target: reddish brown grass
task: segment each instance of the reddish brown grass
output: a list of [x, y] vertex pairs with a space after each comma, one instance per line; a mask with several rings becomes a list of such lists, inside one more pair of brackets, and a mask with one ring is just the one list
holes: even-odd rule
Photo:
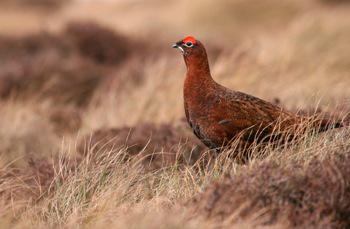
[[110, 154], [111, 152], [118, 153], [121, 149], [126, 148], [127, 155], [126, 159], [130, 158], [134, 158], [134, 160], [141, 160], [147, 171], [148, 170], [156, 170], [176, 165], [193, 165], [205, 156], [206, 149], [195, 136], [192, 135], [187, 128], [181, 127], [176, 128], [168, 124], [156, 125], [147, 123], [143, 123], [133, 127], [126, 127], [110, 129], [103, 129], [95, 131], [92, 135], [89, 135], [84, 138], [79, 145], [79, 152], [84, 155], [89, 154], [89, 156], [101, 158], [101, 154]]
[[250, 167], [242, 168], [237, 174], [225, 176], [223, 179], [208, 187], [203, 194], [198, 195], [190, 204], [195, 210], [196, 214], [203, 214], [207, 217], [214, 218], [218, 220], [235, 220], [247, 217], [254, 217], [257, 224], [268, 225], [286, 221], [290, 227], [315, 228], [346, 228], [350, 226], [349, 216], [350, 202], [350, 180], [348, 179], [350, 158], [350, 150], [348, 146], [344, 145], [325, 155], [321, 154], [312, 156], [307, 166], [290, 160], [286, 163], [282, 161], [277, 162], [272, 160], [262, 162]]

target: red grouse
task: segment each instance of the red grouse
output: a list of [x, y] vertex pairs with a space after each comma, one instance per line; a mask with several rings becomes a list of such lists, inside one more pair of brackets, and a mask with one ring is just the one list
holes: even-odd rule
[[[289, 137], [293, 137], [293, 132], [295, 135], [296, 126], [306, 121], [308, 118], [296, 115], [284, 110], [276, 105], [250, 95], [237, 91], [231, 90], [215, 82], [211, 75], [206, 51], [202, 43], [191, 36], [189, 36], [173, 45], [173, 48], [178, 48], [182, 52], [187, 69], [186, 78], [184, 84], [184, 105], [186, 117], [188, 122], [195, 134], [204, 144], [210, 148], [219, 150], [233, 139], [240, 136], [240, 140], [245, 146], [249, 146], [254, 142], [263, 142], [280, 139], [283, 135], [278, 133], [290, 132]], [[339, 123], [333, 123], [329, 120], [321, 119], [315, 123], [311, 124], [320, 132], [332, 128], [337, 128], [343, 126]]]

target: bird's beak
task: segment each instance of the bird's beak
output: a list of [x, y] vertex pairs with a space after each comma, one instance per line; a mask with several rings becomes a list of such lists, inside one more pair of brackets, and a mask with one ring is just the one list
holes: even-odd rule
[[176, 48], [179, 49], [183, 54], [184, 52], [184, 50], [181, 44], [179, 43], [181, 42], [178, 42], [174, 44], [173, 43], [172, 48]]

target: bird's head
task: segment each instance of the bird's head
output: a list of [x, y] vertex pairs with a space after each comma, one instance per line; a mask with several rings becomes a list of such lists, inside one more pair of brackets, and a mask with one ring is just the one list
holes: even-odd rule
[[207, 57], [205, 49], [201, 42], [196, 39], [192, 36], [188, 36], [183, 39], [175, 43], [172, 47], [175, 48], [179, 49], [182, 53], [184, 57], [186, 62], [192, 59], [206, 59]]

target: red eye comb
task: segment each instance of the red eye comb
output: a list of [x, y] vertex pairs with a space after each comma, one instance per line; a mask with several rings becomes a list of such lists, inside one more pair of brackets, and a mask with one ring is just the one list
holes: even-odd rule
[[196, 39], [192, 36], [188, 36], [186, 37], [182, 40], [184, 44], [185, 43], [190, 42], [193, 44], [196, 44]]

